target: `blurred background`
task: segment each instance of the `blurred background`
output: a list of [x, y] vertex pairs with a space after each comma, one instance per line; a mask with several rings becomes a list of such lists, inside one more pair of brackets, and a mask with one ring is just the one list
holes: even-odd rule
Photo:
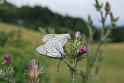
[[[84, 34], [88, 37], [87, 21], [87, 17], [90, 13], [94, 22], [92, 27], [97, 30], [96, 31], [93, 36], [94, 36], [94, 43], [95, 41], [96, 43], [99, 38], [100, 33], [99, 32], [101, 25], [99, 22], [100, 19], [98, 14], [93, 6], [95, 4], [95, 0], [0, 0], [0, 61], [2, 61], [2, 57], [7, 54], [11, 55], [13, 58], [13, 63], [15, 66], [16, 73], [15, 76], [17, 79], [17, 83], [27, 83], [23, 79], [25, 78], [23, 74], [26, 67], [27, 61], [30, 58], [36, 58], [41, 66], [42, 67], [46, 69], [46, 73], [42, 75], [42, 79], [43, 83], [69, 83], [70, 81], [69, 75], [69, 71], [62, 68], [66, 68], [66, 66], [62, 64], [61, 63], [59, 72], [56, 72], [57, 68], [58, 60], [53, 59], [42, 56], [37, 56], [39, 55], [35, 52], [35, 48], [42, 43], [41, 39], [43, 34], [54, 33], [69, 33], [74, 34], [77, 30]], [[97, 77], [96, 83], [123, 83], [124, 81], [123, 77], [124, 77], [124, 44], [124, 13], [123, 9], [124, 1], [122, 0], [114, 0], [116, 1], [110, 0], [100, 0], [100, 2], [104, 3], [107, 1], [109, 1], [112, 7], [112, 12], [115, 13], [115, 16], [119, 16], [119, 20], [117, 24], [118, 26], [112, 30], [111, 34], [107, 43], [102, 46], [102, 47], [104, 54], [104, 64], [103, 64], [99, 74]], [[108, 18], [106, 23], [107, 25], [105, 26], [109, 27], [110, 23]], [[78, 83], [82, 83], [80, 77]], [[0, 81], [1, 83], [5, 83], [1, 81]], [[80, 66], [83, 68], [83, 65]]]

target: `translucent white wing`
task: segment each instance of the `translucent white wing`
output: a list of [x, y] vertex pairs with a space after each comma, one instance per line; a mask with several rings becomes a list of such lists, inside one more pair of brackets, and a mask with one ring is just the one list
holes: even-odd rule
[[45, 45], [40, 45], [37, 49], [36, 47], [36, 51], [40, 54], [46, 55]]
[[66, 39], [67, 40], [71, 38], [70, 34], [49, 34], [44, 36], [43, 36], [42, 40], [43, 42], [47, 42], [52, 39], [55, 38], [59, 40], [63, 39], [64, 37], [64, 41]]
[[64, 53], [62, 44], [57, 40], [52, 39], [45, 44], [45, 48], [47, 52], [47, 55], [51, 57], [62, 57], [62, 56]]
[[52, 38], [52, 40], [58, 40], [56, 41], [60, 42], [60, 43], [63, 47], [68, 40], [67, 38]]
[[46, 42], [46, 44], [39, 46], [36, 50], [38, 53], [44, 55], [55, 58], [59, 58], [63, 57], [64, 53], [62, 44], [57, 40], [51, 39], [50, 41]]
[[50, 39], [55, 38], [55, 34], [50, 34], [43, 36], [42, 41], [45, 42], [49, 41]]

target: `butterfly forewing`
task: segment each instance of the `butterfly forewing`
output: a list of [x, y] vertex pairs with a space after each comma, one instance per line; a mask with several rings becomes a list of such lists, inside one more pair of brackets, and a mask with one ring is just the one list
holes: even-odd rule
[[45, 42], [49, 41], [50, 39], [55, 38], [55, 34], [50, 34], [43, 36], [42, 41]]
[[[70, 34], [49, 34], [44, 36], [43, 36], [42, 40], [43, 42], [47, 42], [52, 39], [55, 38], [57, 39], [55, 40], [62, 40], [63, 39], [67, 41], [69, 38], [70, 40], [71, 35], [70, 37]], [[66, 42], [65, 41], [65, 43], [66, 43]]]

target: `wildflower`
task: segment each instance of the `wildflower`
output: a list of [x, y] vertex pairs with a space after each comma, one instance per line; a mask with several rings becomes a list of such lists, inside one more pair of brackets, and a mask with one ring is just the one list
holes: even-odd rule
[[7, 55], [5, 56], [4, 57], [4, 62], [10, 62], [11, 60], [11, 56]]
[[30, 60], [28, 67], [29, 72], [28, 75], [33, 78], [38, 78], [38, 77], [40, 73], [38, 66], [38, 65], [35, 60], [36, 59], [31, 59], [33, 60]]
[[86, 47], [82, 47], [81, 46], [80, 51], [82, 54], [88, 53], [88, 47], [84, 46]]
[[[11, 56], [7, 55], [5, 55], [3, 59], [3, 62], [0, 64], [2, 64], [0, 70], [0, 78], [9, 83], [15, 83], [15, 80], [13, 76], [14, 74], [14, 68], [10, 62], [11, 62]], [[6, 63], [7, 63], [7, 64], [6, 65]], [[9, 64], [8, 65], [8, 63], [9, 63]]]
[[75, 34], [76, 37], [80, 37], [81, 35], [81, 34], [78, 30]]

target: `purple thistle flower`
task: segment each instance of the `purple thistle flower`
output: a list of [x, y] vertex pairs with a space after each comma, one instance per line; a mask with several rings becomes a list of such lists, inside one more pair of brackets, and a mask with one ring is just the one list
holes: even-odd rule
[[82, 54], [88, 53], [88, 49], [89, 51], [88, 47], [82, 47], [81, 46], [80, 51]]
[[38, 65], [35, 60], [36, 59], [31, 59], [28, 65], [28, 71], [29, 71], [28, 75], [31, 77], [33, 77], [38, 78], [38, 77], [40, 73], [38, 66]]
[[76, 37], [80, 37], [81, 35], [81, 34], [78, 30], [75, 34]]
[[29, 65], [29, 69], [32, 70], [38, 69], [38, 66], [34, 59], [30, 61]]
[[4, 57], [4, 62], [10, 62], [11, 60], [11, 56], [7, 55], [5, 56]]

